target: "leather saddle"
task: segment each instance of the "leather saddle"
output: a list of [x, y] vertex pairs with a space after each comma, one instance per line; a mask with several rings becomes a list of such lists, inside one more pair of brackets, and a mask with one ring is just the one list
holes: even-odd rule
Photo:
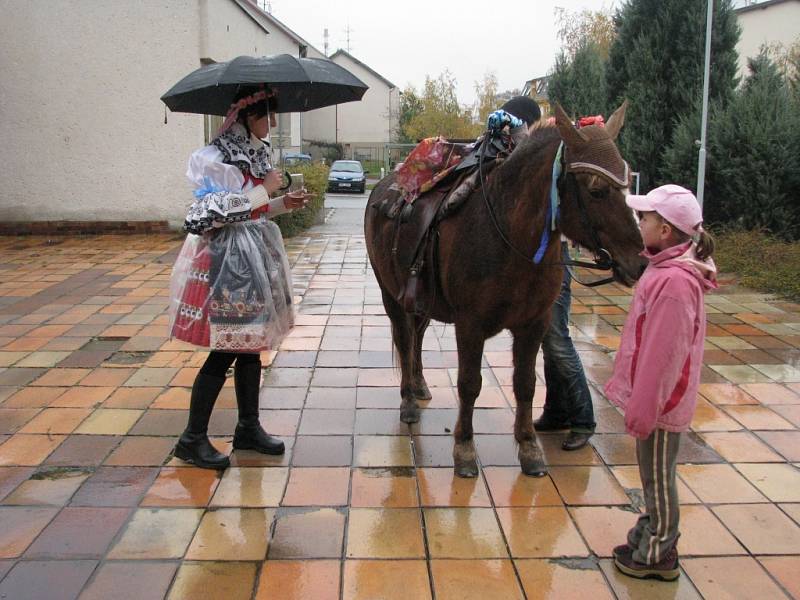
[[[391, 252], [401, 285], [396, 299], [406, 312], [427, 316], [441, 291], [438, 275], [438, 226], [441, 221], [454, 213], [480, 184], [477, 169], [457, 169], [433, 188], [420, 196], [411, 204], [403, 198], [400, 188], [395, 184], [390, 187], [387, 195], [372, 207], [394, 222], [394, 231]], [[503, 158], [499, 158], [484, 166], [485, 177]]]

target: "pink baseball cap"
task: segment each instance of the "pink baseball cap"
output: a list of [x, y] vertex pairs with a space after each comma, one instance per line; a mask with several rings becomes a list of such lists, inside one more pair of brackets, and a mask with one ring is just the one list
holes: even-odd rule
[[654, 189], [645, 195], [627, 195], [626, 200], [627, 205], [637, 211], [647, 212], [654, 211], [687, 235], [694, 235], [702, 230], [701, 226], [703, 219], [699, 204], [694, 194], [690, 191], [678, 185], [669, 184]]

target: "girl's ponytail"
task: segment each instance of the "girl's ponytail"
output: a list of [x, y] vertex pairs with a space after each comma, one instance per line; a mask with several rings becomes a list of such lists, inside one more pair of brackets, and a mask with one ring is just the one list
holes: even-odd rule
[[708, 232], [701, 228], [698, 240], [696, 244], [696, 250], [695, 252], [698, 259], [703, 260], [709, 258], [713, 255], [715, 247], [715, 242], [712, 236]]

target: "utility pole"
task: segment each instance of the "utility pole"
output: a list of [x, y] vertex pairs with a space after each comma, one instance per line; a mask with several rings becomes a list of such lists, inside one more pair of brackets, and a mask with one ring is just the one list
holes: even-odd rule
[[327, 58], [329, 55], [329, 32], [327, 27], [325, 28], [324, 29], [324, 54]]
[[698, 164], [697, 199], [702, 211], [703, 206], [705, 179], [707, 126], [710, 70], [711, 39], [712, 29], [713, 5], [713, 0], [707, 0], [707, 15], [705, 49], [704, 81], [703, 88], [700, 146]]

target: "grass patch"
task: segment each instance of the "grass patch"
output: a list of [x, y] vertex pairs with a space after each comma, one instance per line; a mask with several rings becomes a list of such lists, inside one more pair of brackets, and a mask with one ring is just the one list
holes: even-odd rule
[[786, 242], [761, 232], [751, 231], [723, 231], [715, 235], [716, 243], [715, 258], [719, 271], [737, 275], [741, 284], [759, 291], [773, 293], [795, 301], [800, 301], [800, 241]]

